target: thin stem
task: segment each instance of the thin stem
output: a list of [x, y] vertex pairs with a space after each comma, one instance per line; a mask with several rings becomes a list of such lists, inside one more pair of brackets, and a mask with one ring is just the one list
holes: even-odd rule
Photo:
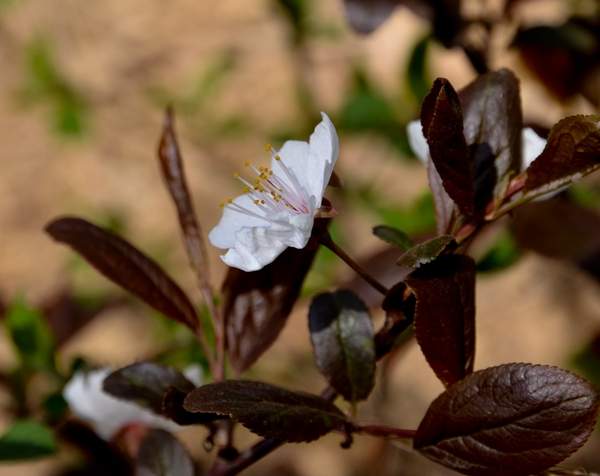
[[321, 239], [321, 244], [329, 249], [333, 252], [369, 284], [375, 289], [385, 296], [388, 292], [388, 289], [362, 268], [343, 250], [336, 244], [333, 241], [328, 231]]
[[413, 439], [416, 434], [416, 430], [403, 429], [385, 426], [383, 425], [360, 425], [355, 427], [355, 431], [358, 433], [362, 433], [367, 434], [378, 437], [390, 438], [399, 439]]

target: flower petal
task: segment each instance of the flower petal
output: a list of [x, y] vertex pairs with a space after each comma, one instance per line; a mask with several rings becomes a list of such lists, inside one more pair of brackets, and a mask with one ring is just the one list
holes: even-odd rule
[[308, 215], [289, 216], [290, 223], [286, 224], [282, 221], [275, 222], [269, 227], [247, 227], [240, 230], [235, 234], [235, 243], [226, 254], [221, 256], [222, 260], [228, 265], [248, 272], [258, 270], [270, 263], [288, 247], [303, 248], [310, 237], [313, 222], [313, 218]]
[[415, 155], [423, 164], [427, 164], [429, 157], [429, 147], [426, 139], [422, 131], [422, 126], [419, 120], [415, 120], [410, 122], [407, 126], [407, 135], [409, 144]]
[[339, 155], [339, 139], [335, 128], [327, 114], [321, 112], [322, 120], [316, 127], [309, 140], [310, 150], [310, 157], [307, 169], [307, 177], [308, 181], [307, 186], [310, 187], [311, 193], [317, 200], [317, 207], [321, 207], [321, 200], [328, 184], [336, 162]]
[[91, 425], [99, 436], [107, 440], [116, 434], [123, 427], [132, 423], [143, 423], [153, 427], [173, 431], [180, 429], [179, 425], [133, 403], [118, 399], [103, 391], [102, 386], [103, 381], [112, 371], [106, 368], [88, 372], [76, 372], [63, 390], [63, 395], [73, 413], [77, 416]]
[[238, 231], [245, 227], [264, 226], [269, 226], [271, 221], [267, 218], [259, 218], [265, 214], [260, 208], [255, 205], [250, 195], [246, 194], [235, 198], [232, 203], [257, 214], [257, 216], [248, 215], [235, 210], [232, 206], [224, 206], [223, 214], [219, 222], [209, 233], [208, 237], [211, 244], [216, 247], [224, 249], [234, 247], [236, 239], [235, 236]]
[[531, 164], [542, 152], [546, 145], [546, 140], [537, 135], [537, 134], [532, 128], [524, 128], [522, 131], [522, 170], [526, 170]]

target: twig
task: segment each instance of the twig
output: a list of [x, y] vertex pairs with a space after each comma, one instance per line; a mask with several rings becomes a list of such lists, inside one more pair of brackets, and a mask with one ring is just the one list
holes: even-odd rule
[[321, 237], [321, 244], [331, 250], [369, 284], [375, 289], [385, 296], [388, 292], [388, 289], [362, 268], [343, 250], [336, 244], [332, 240], [331, 236], [328, 232]]
[[363, 433], [368, 434], [373, 436], [389, 438], [402, 439], [410, 439], [414, 438], [416, 434], [416, 430], [401, 429], [382, 425], [359, 425], [353, 429], [358, 433]]

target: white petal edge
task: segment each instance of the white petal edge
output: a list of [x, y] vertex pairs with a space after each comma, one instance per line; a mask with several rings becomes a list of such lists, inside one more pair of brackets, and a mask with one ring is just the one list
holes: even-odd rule
[[[225, 205], [220, 222], [208, 233], [208, 239], [213, 246], [224, 249], [233, 247], [236, 241], [235, 237], [237, 232], [245, 227], [266, 226], [270, 226], [269, 220], [244, 214]], [[261, 209], [254, 204], [250, 195], [246, 194], [234, 199], [233, 204], [240, 206], [253, 212], [259, 215], [263, 214]]]
[[522, 170], [526, 170], [531, 164], [543, 151], [546, 145], [547, 141], [541, 137], [531, 128], [524, 128], [522, 131]]
[[410, 147], [416, 156], [422, 163], [426, 165], [429, 159], [429, 147], [426, 139], [422, 131], [422, 126], [419, 120], [413, 120], [407, 126], [407, 136]]
[[152, 427], [173, 431], [180, 430], [180, 426], [169, 420], [160, 416], [133, 403], [115, 398], [102, 390], [102, 382], [112, 371], [109, 367], [87, 372], [76, 372], [63, 390], [63, 395], [73, 413], [79, 418], [89, 423], [102, 438], [107, 440], [114, 436], [120, 429], [129, 424], [136, 423], [142, 423]]

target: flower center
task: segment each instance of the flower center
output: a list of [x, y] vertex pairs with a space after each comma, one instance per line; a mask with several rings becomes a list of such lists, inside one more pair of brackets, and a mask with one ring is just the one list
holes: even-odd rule
[[286, 166], [283, 160], [271, 146], [267, 144], [266, 149], [270, 153], [276, 167], [275, 171], [270, 168], [262, 166], [257, 167], [247, 161], [244, 165], [255, 175], [248, 180], [237, 173], [233, 176], [244, 184], [243, 192], [251, 197], [254, 205], [263, 213], [258, 215], [255, 210], [236, 204], [230, 198], [223, 206], [247, 215], [256, 216], [263, 219], [282, 212], [295, 215], [309, 214], [311, 210], [309, 199], [306, 192], [295, 175], [293, 170]]

